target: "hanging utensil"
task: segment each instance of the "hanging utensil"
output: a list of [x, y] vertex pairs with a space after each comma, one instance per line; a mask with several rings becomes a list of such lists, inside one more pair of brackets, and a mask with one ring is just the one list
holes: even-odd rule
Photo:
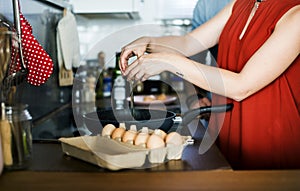
[[57, 52], [59, 71], [59, 85], [62, 86], [68, 86], [73, 85], [74, 78], [74, 74], [72, 70], [72, 66], [73, 62], [78, 62], [76, 61], [80, 59], [74, 59], [75, 54], [79, 56], [79, 53], [74, 51], [76, 48], [76, 51], [78, 47], [75, 48], [73, 45], [74, 41], [73, 31], [74, 31], [76, 26], [73, 22], [75, 22], [73, 19], [72, 14], [66, 9], [64, 9], [63, 14], [63, 18], [58, 22], [57, 27], [57, 32], [56, 36], [57, 44]]
[[0, 27], [0, 80], [1, 84], [0, 85], [2, 91], [2, 83], [6, 75], [9, 61], [10, 59], [10, 34], [11, 34], [9, 30], [5, 27]]
[[22, 35], [20, 19], [19, 1], [17, 0], [11, 0], [13, 1], [13, 5], [14, 19], [17, 36], [18, 49], [18, 53], [20, 61], [20, 65], [21, 69], [13, 73], [6, 78], [7, 82], [10, 86], [14, 86], [18, 85], [24, 81], [26, 79], [28, 71], [24, 61], [23, 51], [22, 44], [22, 39], [21, 35]]
[[12, 47], [12, 43], [14, 36], [15, 38], [15, 33], [11, 31], [9, 27], [5, 26], [1, 20], [0, 33], [0, 98], [1, 102], [6, 102], [7, 100], [8, 95], [11, 88], [6, 82], [7, 82], [7, 76], [9, 72], [9, 67], [10, 63], [14, 61], [14, 60], [11, 53]]

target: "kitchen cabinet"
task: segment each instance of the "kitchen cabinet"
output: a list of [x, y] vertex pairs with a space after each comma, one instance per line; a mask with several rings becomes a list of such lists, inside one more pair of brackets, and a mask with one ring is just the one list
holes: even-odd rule
[[40, 14], [41, 10], [45, 10], [45, 7], [52, 10], [50, 11], [52, 11], [56, 9], [60, 10], [64, 8], [71, 9], [72, 9], [72, 6], [67, 1], [63, 0], [32, 0], [36, 2], [34, 3], [29, 1], [26, 3], [22, 3], [24, 1], [22, 0], [19, 1], [23, 4], [22, 5], [22, 12], [26, 14]]
[[73, 6], [73, 9], [74, 13], [78, 14], [97, 13], [129, 13], [138, 12], [139, 10], [139, 4], [142, 0], [111, 0], [107, 1], [103, 0], [70, 0], [70, 2]]

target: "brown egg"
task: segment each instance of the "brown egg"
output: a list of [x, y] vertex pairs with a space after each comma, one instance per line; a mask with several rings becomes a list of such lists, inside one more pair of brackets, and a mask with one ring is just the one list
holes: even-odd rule
[[179, 145], [183, 144], [183, 140], [181, 135], [179, 133], [175, 132], [170, 132], [172, 133], [167, 134], [165, 141], [167, 145], [168, 144]]
[[135, 139], [137, 135], [137, 131], [131, 130], [127, 130], [129, 131], [126, 131], [122, 137], [122, 142], [133, 144]]
[[146, 144], [150, 135], [149, 136], [148, 129], [148, 128], [143, 127], [141, 132], [139, 133], [138, 134], [135, 139], [134, 141], [134, 145], [143, 146], [141, 147], [146, 147]]
[[159, 136], [164, 140], [165, 140], [167, 134], [162, 130], [160, 129], [155, 129], [154, 131], [154, 135], [155, 134]]
[[118, 141], [121, 141], [122, 137], [124, 134], [126, 130], [124, 127], [118, 127], [120, 128], [116, 128], [112, 133], [111, 138]]
[[117, 128], [112, 124], [107, 124], [107, 126], [106, 124], [102, 130], [102, 134], [100, 135], [107, 137], [109, 137], [113, 134], [111, 133]]
[[160, 136], [156, 134], [152, 134], [148, 139], [147, 144], [146, 142], [146, 147], [150, 149], [152, 149], [161, 148], [165, 146], [165, 142], [164, 141]]

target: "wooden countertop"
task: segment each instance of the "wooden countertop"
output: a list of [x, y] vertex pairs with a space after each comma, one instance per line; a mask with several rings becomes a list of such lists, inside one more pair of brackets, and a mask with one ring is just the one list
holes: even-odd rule
[[0, 191], [12, 191], [16, 190], [29, 191], [45, 191], [62, 190], [60, 191], [77, 190], [83, 191], [90, 190], [104, 191], [111, 190], [126, 190], [130, 191], [137, 190], [141, 191], [150, 190], [181, 190], [185, 191], [192, 190], [244, 190], [242, 191], [251, 190], [281, 190], [300, 190], [300, 170], [282, 171], [245, 171], [212, 170], [208, 171], [183, 171], [161, 172], [109, 172], [103, 173], [81, 172], [41, 172], [23, 171], [5, 172], [0, 178]]

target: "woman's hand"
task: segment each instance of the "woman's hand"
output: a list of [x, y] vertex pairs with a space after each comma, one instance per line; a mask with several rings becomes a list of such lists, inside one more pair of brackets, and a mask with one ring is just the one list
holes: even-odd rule
[[146, 37], [142, 37], [134, 41], [122, 48], [122, 50], [120, 58], [119, 66], [123, 74], [128, 66], [128, 60], [132, 57], [137, 56], [137, 58], [139, 58], [143, 55], [144, 55], [147, 50], [147, 47], [150, 42], [150, 39]]
[[159, 74], [164, 71], [170, 71], [169, 69], [172, 65], [173, 57], [176, 56], [169, 53], [152, 53], [150, 54], [145, 54], [141, 56], [137, 57], [137, 59], [128, 66], [127, 67], [123, 74], [125, 76], [127, 76], [127, 80], [144, 81], [148, 79], [150, 77]]

